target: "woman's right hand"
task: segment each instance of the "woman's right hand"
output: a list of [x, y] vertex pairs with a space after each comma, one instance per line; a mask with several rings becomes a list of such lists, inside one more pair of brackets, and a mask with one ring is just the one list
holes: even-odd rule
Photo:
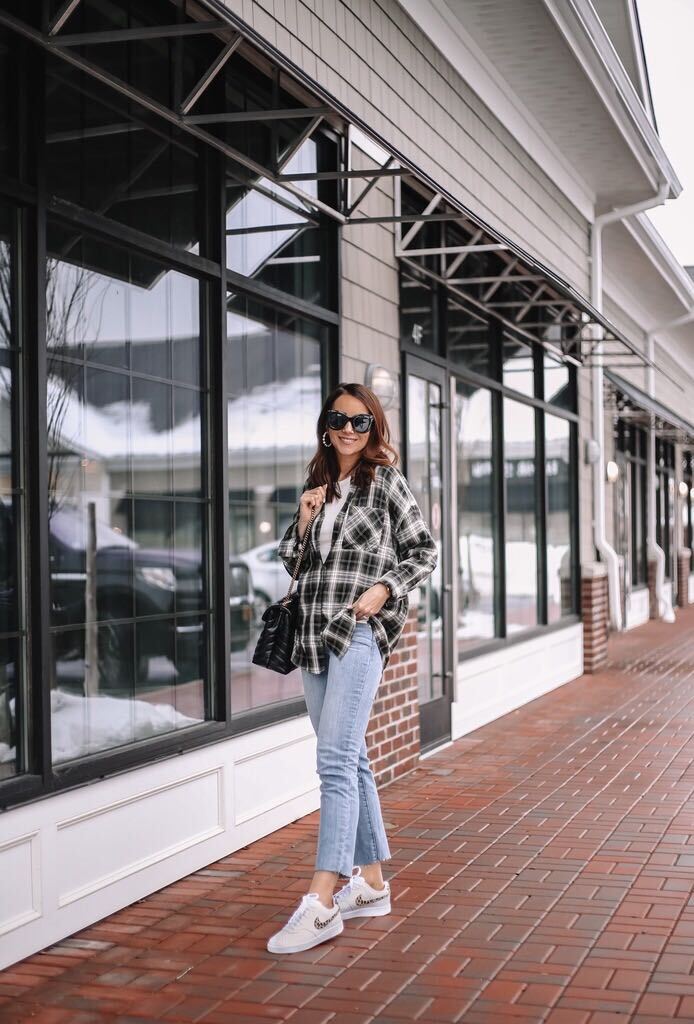
[[307, 526], [309, 522], [314, 509], [319, 510], [326, 498], [327, 485], [322, 485], [306, 491], [301, 495], [299, 507], [299, 515], [298, 528], [299, 536], [302, 541]]

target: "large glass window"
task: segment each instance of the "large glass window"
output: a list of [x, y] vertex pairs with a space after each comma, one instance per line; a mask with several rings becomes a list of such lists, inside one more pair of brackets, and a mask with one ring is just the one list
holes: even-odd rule
[[691, 550], [694, 543], [694, 454], [690, 451], [685, 451], [682, 456], [682, 479], [686, 487], [686, 491], [683, 495], [681, 504], [682, 544]]
[[423, 275], [400, 271], [400, 330], [401, 340], [406, 344], [411, 344], [433, 352], [438, 351], [439, 338], [437, 308], [437, 292], [435, 286]]
[[207, 575], [207, 495], [204, 435], [206, 392], [202, 364], [199, 282], [159, 263], [49, 225], [47, 279], [49, 541], [53, 675], [52, 712], [53, 759], [56, 763], [196, 724], [211, 715], [209, 660], [210, 602]]
[[[339, 238], [333, 213], [347, 198], [344, 140], [327, 120], [317, 117], [305, 88], [232, 32], [214, 30], [198, 6], [162, 0], [86, 0], [67, 5], [51, 0], [46, 5], [9, 4], [15, 16], [37, 28], [60, 13], [59, 35], [73, 37], [48, 47], [0, 27], [0, 85], [19, 102], [0, 104], [0, 693], [0, 782], [11, 800], [42, 794], [45, 777], [57, 788], [302, 712], [300, 673], [281, 679], [250, 664], [264, 608], [286, 591], [290, 579], [277, 555], [278, 541], [294, 514], [316, 442], [315, 424], [326, 389], [335, 383]], [[37, 394], [44, 406], [47, 430], [34, 431]], [[41, 688], [50, 689], [48, 721], [43, 720]], [[13, 209], [18, 187], [9, 177], [21, 177], [21, 212]], [[217, 571], [228, 528], [228, 565]], [[50, 732], [52, 751], [46, 766], [41, 752]]]
[[506, 489], [505, 550], [506, 590], [506, 621], [509, 634], [534, 626], [538, 623], [537, 556], [537, 528], [538, 510], [537, 506], [535, 416], [534, 407], [506, 398], [503, 403], [504, 417], [504, 472]]
[[19, 469], [17, 414], [20, 348], [17, 336], [14, 295], [16, 291], [14, 230], [15, 212], [10, 205], [0, 201], [0, 780], [25, 770], [27, 750], [23, 670], [25, 637], [20, 567], [23, 494]]
[[[319, 306], [333, 309], [336, 305], [335, 272], [335, 236], [331, 225], [313, 211], [308, 200], [303, 200], [268, 179], [256, 180], [251, 188], [247, 182], [229, 177], [227, 181], [226, 248], [227, 267], [237, 273]], [[284, 174], [310, 174], [335, 168], [335, 145], [323, 135], [305, 141], [283, 166]], [[302, 190], [312, 197], [330, 200], [325, 182], [302, 181]]]
[[495, 472], [492, 442], [492, 397], [490, 391], [457, 380], [456, 387], [455, 428], [456, 441], [458, 544], [458, 613], [457, 638], [459, 651], [465, 650], [483, 640], [491, 639], [496, 635], [495, 612]]
[[[617, 424], [617, 445], [620, 461], [620, 475], [616, 485], [618, 498], [616, 511], [619, 517], [615, 524], [617, 537], [621, 538], [620, 549], [628, 573], [627, 581], [632, 588], [648, 585], [647, 532], [647, 451], [648, 437], [645, 429], [625, 419], [620, 419]], [[618, 514], [620, 505], [623, 513]]]
[[322, 403], [322, 360], [329, 338], [329, 330], [290, 313], [284, 313], [239, 296], [230, 296], [227, 322], [228, 364], [227, 392], [229, 448], [229, 517], [231, 648], [231, 703], [233, 716], [264, 706], [300, 696], [303, 691], [299, 670], [283, 678], [250, 662], [262, 624], [260, 618], [267, 605], [285, 595], [291, 578], [277, 554], [278, 544], [296, 510], [305, 479], [305, 469], [316, 447], [315, 425]]
[[[133, 111], [127, 102], [89, 76], [55, 58], [48, 58], [46, 81], [46, 155], [47, 184], [51, 193], [105, 217], [181, 248], [196, 252], [200, 237], [199, 216], [200, 206], [197, 151], [190, 138], [168, 125], [153, 121]], [[111, 46], [107, 44], [98, 46], [100, 60]]]
[[674, 444], [658, 439], [656, 443], [656, 542], [663, 550], [665, 557], [665, 579], [672, 579], [674, 574], [674, 553], [675, 491], [674, 456]]
[[547, 622], [553, 622], [574, 611], [571, 533], [571, 426], [569, 421], [547, 414], [545, 418], [545, 469], [546, 491], [547, 595]]

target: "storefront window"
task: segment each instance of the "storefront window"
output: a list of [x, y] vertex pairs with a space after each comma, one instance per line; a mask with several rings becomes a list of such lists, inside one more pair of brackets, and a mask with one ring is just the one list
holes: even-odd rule
[[[243, 181], [230, 178], [227, 182], [226, 249], [227, 266], [230, 270], [298, 298], [326, 308], [334, 308], [336, 304], [335, 277], [335, 237], [331, 226], [312, 210], [310, 204], [268, 179], [255, 180], [252, 187]], [[310, 174], [334, 168], [336, 153], [334, 145], [323, 135], [305, 141], [283, 167], [283, 174]], [[302, 191], [327, 201], [331, 198], [326, 192], [326, 183], [310, 181], [301, 181]]]
[[502, 379], [505, 386], [530, 397], [534, 396], [535, 390], [534, 357], [532, 347], [504, 331], [503, 339], [502, 370]]
[[547, 620], [551, 623], [574, 611], [572, 579], [570, 446], [570, 422], [551, 415], [545, 415], [545, 472], [547, 495], [547, 512], [546, 527], [547, 549]]
[[488, 321], [464, 307], [455, 297], [448, 296], [446, 306], [446, 322], [447, 354], [454, 364], [475, 373], [488, 377], [492, 376], [492, 352], [490, 336], [490, 325]]
[[403, 344], [416, 346], [432, 352], [438, 351], [439, 341], [437, 307], [437, 294], [435, 286], [422, 275], [400, 272], [400, 334]]
[[25, 709], [23, 671], [25, 635], [23, 630], [24, 616], [21, 597], [19, 563], [21, 549], [20, 536], [23, 495], [19, 473], [17, 414], [20, 351], [16, 333], [14, 303], [15, 277], [14, 211], [9, 204], [0, 201], [0, 781], [26, 769]]
[[322, 361], [329, 335], [329, 329], [238, 296], [230, 297], [227, 323], [228, 363], [227, 391], [229, 451], [229, 536], [231, 595], [231, 711], [234, 717], [254, 709], [300, 696], [303, 692], [299, 670], [284, 677], [252, 664], [252, 654], [262, 625], [261, 616], [268, 604], [284, 596], [291, 580], [277, 553], [278, 544], [297, 508], [304, 481], [306, 467], [316, 449], [316, 423], [322, 403]]
[[554, 405], [562, 409], [574, 410], [575, 401], [573, 393], [572, 380], [568, 365], [562, 363], [546, 352], [543, 352], [544, 398], [546, 402]]
[[620, 552], [629, 570], [631, 587], [646, 586], [648, 576], [647, 537], [647, 431], [621, 418], [617, 425], [617, 442], [622, 471], [616, 485], [623, 492], [624, 515], [616, 524], [617, 534], [623, 536]]
[[506, 622], [509, 635], [533, 626], [538, 623], [537, 534], [537, 511], [535, 417], [534, 407], [504, 398], [503, 407], [504, 450], [504, 469], [506, 493], [506, 515], [505, 524]]
[[691, 550], [694, 543], [694, 452], [685, 451], [682, 458], [682, 479], [686, 487], [686, 492], [683, 496], [681, 504], [682, 526], [682, 540], [683, 546]]
[[495, 478], [492, 442], [492, 397], [490, 391], [457, 380], [455, 416], [458, 536], [458, 609], [457, 640], [459, 652], [495, 636], [495, 570], [494, 566]]
[[672, 579], [674, 574], [673, 561], [674, 557], [675, 487], [674, 460], [674, 445], [666, 441], [658, 440], [656, 444], [656, 542], [663, 550], [665, 557], [665, 579]]
[[[160, 123], [153, 127], [124, 100], [114, 96], [111, 90], [55, 57], [47, 60], [46, 93], [46, 154], [47, 186], [51, 193], [83, 208], [183, 249], [197, 252], [200, 237], [199, 212], [198, 160], [195, 147], [174, 128]], [[167, 58], [161, 69], [162, 75], [169, 75]], [[98, 46], [98, 51], [111, 50], [110, 46]], [[69, 251], [62, 254], [69, 259]]]
[[210, 604], [206, 567], [208, 503], [203, 442], [206, 404], [200, 325], [200, 283], [159, 263], [49, 225], [47, 276], [49, 543], [53, 674], [52, 729], [54, 762], [61, 762], [197, 724], [210, 716], [210, 672], [208, 663]]

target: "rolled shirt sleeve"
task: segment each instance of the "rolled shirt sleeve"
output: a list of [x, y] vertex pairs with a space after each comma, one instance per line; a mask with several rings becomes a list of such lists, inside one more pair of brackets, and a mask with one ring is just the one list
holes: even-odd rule
[[407, 593], [427, 578], [436, 567], [438, 556], [436, 544], [405, 478], [401, 473], [397, 472], [394, 476], [393, 486], [389, 494], [388, 504], [392, 525], [392, 531], [399, 559], [398, 565], [384, 574], [378, 581], [387, 585], [391, 592], [392, 599], [397, 601], [405, 597]]
[[296, 565], [296, 560], [300, 551], [301, 543], [298, 532], [299, 512], [298, 508], [295, 514], [280, 542], [278, 548], [278, 554], [289, 574], [293, 575]]

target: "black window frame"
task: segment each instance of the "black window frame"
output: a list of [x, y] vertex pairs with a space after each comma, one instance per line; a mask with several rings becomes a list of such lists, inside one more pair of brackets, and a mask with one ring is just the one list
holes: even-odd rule
[[683, 524], [683, 546], [692, 551], [694, 543], [694, 450], [685, 450], [682, 454], [682, 479], [688, 488], [687, 495], [682, 497], [686, 513], [686, 520]]
[[[400, 330], [401, 353], [419, 357], [444, 368], [449, 378], [489, 390], [492, 401], [492, 442], [494, 506], [492, 512], [494, 524], [495, 634], [494, 639], [483, 639], [458, 653], [458, 664], [510, 644], [523, 642], [580, 621], [580, 540], [579, 529], [577, 367], [570, 359], [563, 362], [569, 367], [568, 399], [573, 408], [569, 409], [544, 399], [544, 347], [519, 334], [519, 344], [531, 347], [534, 371], [533, 395], [514, 390], [503, 383], [502, 336], [512, 336], [512, 329], [491, 313], [484, 314], [470, 306], [459, 295], [455, 295], [455, 303], [476, 319], [486, 315], [489, 334], [489, 375], [472, 371], [452, 359], [446, 351], [447, 306], [449, 291], [443, 284], [430, 281], [434, 299], [434, 329], [437, 334], [429, 348], [416, 345]], [[535, 409], [536, 449], [536, 528], [538, 589], [537, 593], [538, 625], [508, 635], [506, 616], [506, 586], [504, 564], [507, 490], [503, 472], [504, 457], [503, 398], [509, 398]], [[547, 622], [547, 566], [546, 533], [547, 485], [545, 457], [545, 417], [548, 413], [570, 423], [569, 448], [570, 469], [569, 473], [570, 503], [571, 561], [570, 611], [553, 622]], [[406, 436], [406, 406], [402, 405], [402, 432]], [[400, 268], [400, 278], [414, 276], [409, 268]]]
[[[32, 728], [25, 773], [0, 781], [0, 810], [24, 804], [101, 779], [306, 714], [304, 697], [271, 704], [233, 717], [230, 704], [229, 615], [219, 612], [229, 607], [229, 573], [210, 572], [211, 600], [215, 622], [209, 666], [214, 674], [213, 718], [178, 733], [165, 734], [55, 765], [51, 758], [50, 689], [44, 680], [50, 680], [48, 506], [46, 423], [45, 273], [47, 216], [96, 239], [148, 256], [199, 279], [203, 293], [200, 326], [209, 385], [208, 420], [210, 496], [208, 561], [211, 565], [228, 565], [228, 487], [226, 381], [226, 321], [228, 289], [330, 328], [330, 339], [322, 353], [321, 390], [323, 398], [337, 382], [341, 349], [340, 274], [340, 228], [332, 221], [330, 263], [336, 299], [335, 308], [321, 307], [231, 271], [226, 268], [226, 157], [215, 148], [200, 144], [201, 256], [49, 194], [45, 185], [44, 102], [46, 51], [18, 36], [12, 58], [15, 66], [19, 114], [11, 125], [17, 158], [9, 174], [0, 174], [0, 197], [16, 204], [20, 223], [21, 335], [25, 354], [22, 378], [22, 468], [27, 492], [23, 543], [31, 536], [31, 562], [24, 575], [27, 640], [27, 670], [22, 698], [31, 709]], [[340, 145], [335, 146], [336, 159], [342, 159]]]
[[622, 461], [629, 475], [630, 489], [630, 506], [629, 510], [631, 551], [630, 577], [632, 589], [646, 587], [648, 583], [647, 520], [647, 468], [648, 434], [647, 429], [623, 418], [618, 418], [616, 425], [616, 445]]

